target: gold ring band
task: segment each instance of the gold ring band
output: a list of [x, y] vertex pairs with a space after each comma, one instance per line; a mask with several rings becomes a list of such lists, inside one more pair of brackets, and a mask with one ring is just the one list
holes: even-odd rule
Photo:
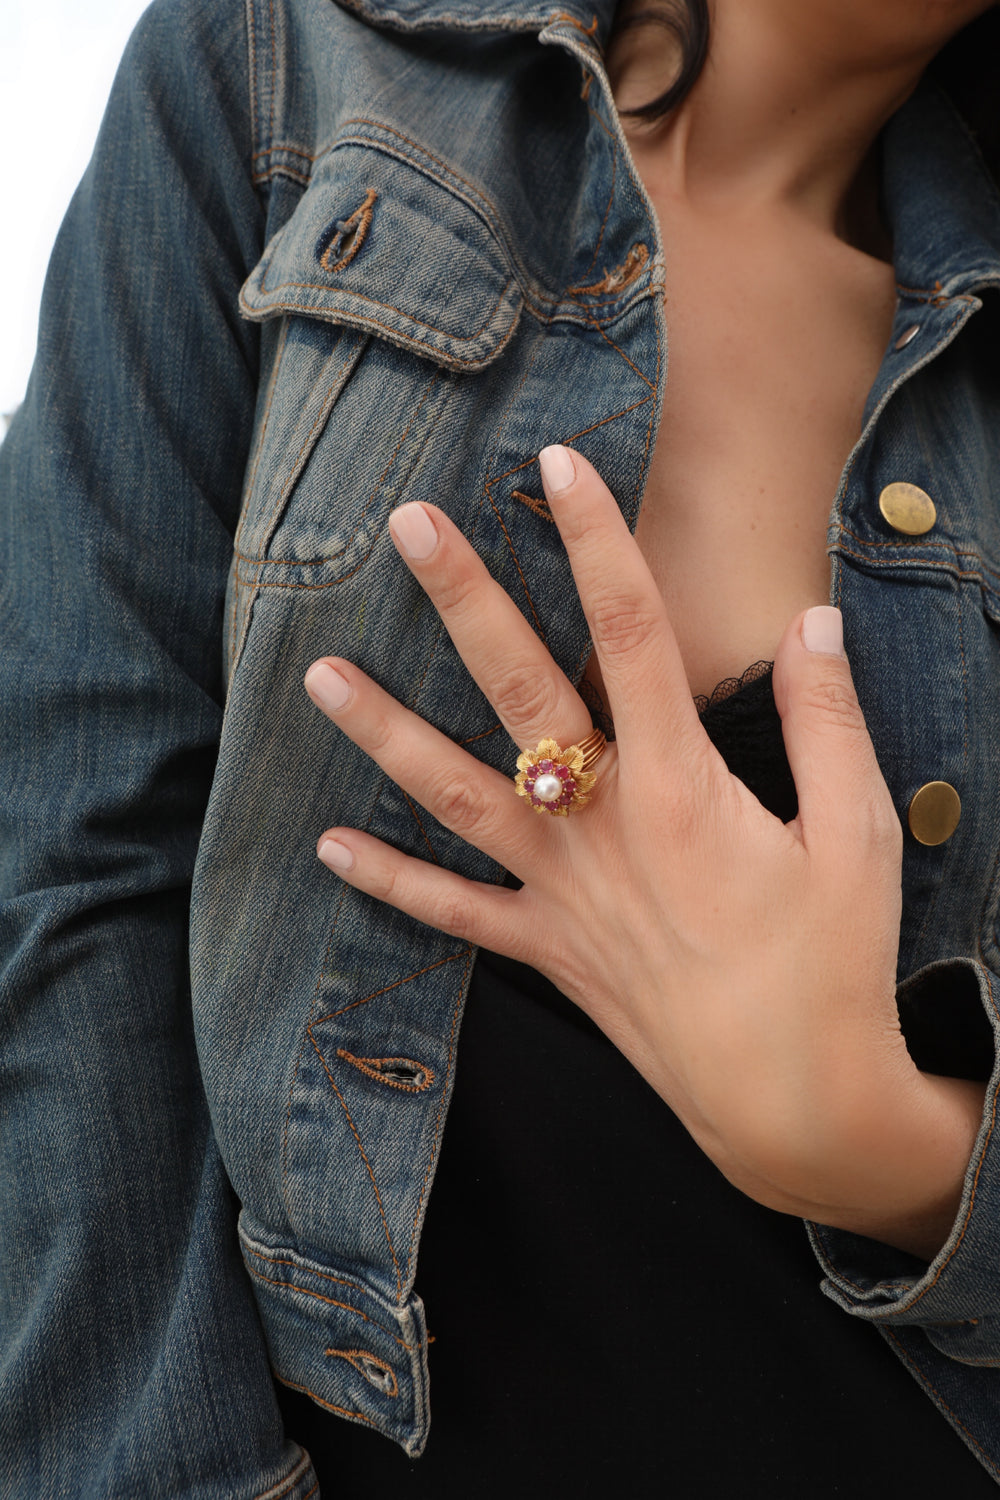
[[578, 743], [563, 751], [554, 739], [544, 737], [534, 751], [522, 750], [517, 759], [518, 774], [514, 778], [516, 790], [536, 812], [563, 816], [585, 805], [597, 779], [591, 768], [605, 751], [607, 738], [600, 729], [595, 728]]

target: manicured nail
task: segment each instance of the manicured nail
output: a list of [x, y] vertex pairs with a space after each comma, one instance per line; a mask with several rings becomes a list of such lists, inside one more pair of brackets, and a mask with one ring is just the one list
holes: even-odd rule
[[336, 872], [346, 872], [353, 868], [355, 861], [352, 851], [345, 845], [333, 839], [327, 838], [321, 843], [318, 849], [318, 856], [323, 863]]
[[327, 664], [321, 662], [311, 665], [305, 676], [304, 683], [311, 696], [326, 710], [334, 712], [342, 708], [350, 698], [351, 690], [348, 681], [338, 672]]
[[802, 623], [802, 636], [803, 644], [808, 651], [844, 657], [842, 616], [839, 609], [829, 606], [816, 606], [806, 611]]
[[436, 528], [429, 514], [419, 502], [411, 502], [397, 508], [390, 517], [390, 530], [404, 554], [416, 561], [426, 560], [435, 549], [438, 539]]
[[557, 494], [571, 486], [575, 482], [576, 472], [570, 450], [562, 445], [549, 445], [539, 453], [539, 462], [544, 486], [548, 495]]

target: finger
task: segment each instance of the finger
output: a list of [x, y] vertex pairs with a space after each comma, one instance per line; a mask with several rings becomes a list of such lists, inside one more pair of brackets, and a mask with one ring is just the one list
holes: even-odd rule
[[390, 531], [405, 560], [432, 601], [469, 672], [493, 706], [508, 733], [521, 749], [533, 749], [543, 737], [553, 737], [564, 750], [590, 731], [592, 718], [579, 696], [507, 593], [496, 583], [469, 542], [441, 510], [417, 501], [396, 508], [389, 520]]
[[334, 828], [321, 836], [316, 853], [323, 863], [352, 886], [449, 935], [526, 962], [535, 957], [524, 918], [525, 901], [521, 892], [468, 880], [451, 871], [404, 854], [369, 835], [353, 829]]
[[[546, 495], [565, 544], [582, 605], [589, 624], [618, 737], [626, 754], [629, 746], [644, 743], [660, 755], [674, 745], [689, 753], [706, 745], [680, 653], [659, 589], [610, 491], [587, 460], [569, 448], [553, 445], [543, 450], [539, 458]], [[661, 725], [668, 743], [650, 743], [657, 724]]]
[[776, 652], [773, 673], [774, 696], [781, 718], [785, 749], [798, 794], [800, 828], [807, 847], [833, 835], [838, 848], [846, 844], [859, 851], [870, 837], [881, 844], [901, 846], [901, 828], [890, 793], [881, 772], [857, 696], [842, 641], [841, 611], [824, 605], [805, 611], [789, 624]]
[[541, 829], [536, 815], [529, 818], [511, 780], [478, 760], [388, 694], [357, 668], [339, 658], [327, 657], [312, 664], [305, 675], [305, 688], [315, 703], [405, 791], [411, 795], [444, 826], [509, 869], [522, 880], [544, 860], [551, 861], [554, 851], [553, 828]]

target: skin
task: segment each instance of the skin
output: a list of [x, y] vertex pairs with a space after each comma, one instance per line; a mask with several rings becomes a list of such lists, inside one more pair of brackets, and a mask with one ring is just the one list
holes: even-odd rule
[[[901, 829], [832, 628], [825, 530], [831, 501], [885, 346], [895, 301], [888, 247], [875, 207], [872, 142], [939, 47], [986, 5], [965, 0], [919, 5], [910, 0], [716, 0], [710, 62], [683, 108], [658, 127], [625, 125], [633, 158], [665, 232], [672, 376], [635, 539], [595, 469], [575, 452], [570, 484], [542, 475], [590, 626], [595, 651], [587, 675], [604, 696], [617, 728], [588, 807], [564, 820], [535, 814], [513, 795], [511, 783], [402, 708], [348, 661], [324, 657], [307, 672], [306, 688], [320, 708], [423, 807], [524, 881], [520, 890], [480, 886], [343, 827], [322, 834], [318, 855], [346, 881], [438, 929], [533, 964], [590, 1014], [675, 1112], [703, 1150], [735, 1186], [770, 1207], [862, 1233], [932, 1259], [951, 1231], [982, 1111], [983, 1086], [917, 1072], [899, 1033], [894, 986], [900, 924]], [[394, 539], [517, 747], [551, 734], [565, 747], [589, 731], [591, 713], [467, 542], [437, 507], [401, 505], [389, 521]], [[761, 656], [774, 660], [774, 691], [800, 804], [797, 820], [783, 826], [732, 776], [703, 731], [691, 697]], [[607, 60], [619, 108], [657, 92], [670, 56], [664, 33], [651, 31]]]

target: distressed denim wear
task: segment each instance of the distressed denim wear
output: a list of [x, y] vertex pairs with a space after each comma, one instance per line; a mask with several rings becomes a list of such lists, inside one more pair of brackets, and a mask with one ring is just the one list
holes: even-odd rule
[[[92, 161], [63, 224], [48, 274], [35, 369], [0, 456], [3, 519], [0, 802], [2, 822], [2, 1494], [6, 1496], [306, 1500], [317, 1484], [308, 1455], [283, 1437], [271, 1374], [418, 1455], [427, 1440], [431, 1399], [417, 1253], [455, 1071], [474, 950], [342, 884], [316, 861], [317, 833], [348, 824], [480, 881], [502, 878], [495, 863], [438, 824], [310, 704], [301, 679], [318, 655], [339, 653], [480, 759], [512, 775], [512, 746], [389, 538], [391, 508], [421, 498], [446, 508], [571, 679], [578, 682], [591, 646], [561, 540], [544, 503], [536, 456], [546, 443], [569, 443], [592, 461], [635, 529], [668, 378], [668, 244], [629, 153], [601, 60], [614, 0], [153, 0], [127, 47]], [[882, 134], [883, 193], [899, 288], [895, 323], [829, 514], [830, 600], [841, 608], [857, 692], [905, 833], [898, 1003], [911, 1050], [924, 1069], [989, 1079], [984, 1116], [952, 1233], [931, 1265], [859, 1236], [811, 1225], [819, 1290], [884, 1336], [991, 1474], [1000, 1478], [1000, 1145], [996, 1138], [1000, 891], [1000, 203], [989, 165], [997, 123], [974, 84], [997, 18], [987, 15], [975, 45], [948, 52]], [[938, 782], [958, 793], [961, 817], [949, 835], [920, 841], [919, 796]], [[917, 485], [933, 502], [916, 531], [879, 498], [891, 484]]]

